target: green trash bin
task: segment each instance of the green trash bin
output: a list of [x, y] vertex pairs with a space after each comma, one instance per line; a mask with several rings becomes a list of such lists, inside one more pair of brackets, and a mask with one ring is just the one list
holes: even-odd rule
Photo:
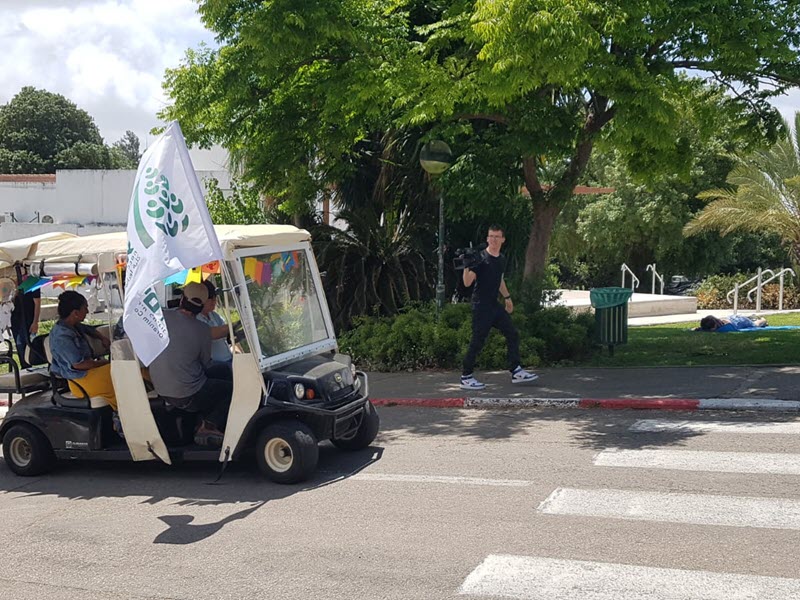
[[613, 356], [614, 345], [627, 343], [628, 333], [628, 302], [633, 292], [630, 288], [616, 287], [590, 289], [590, 298], [591, 304], [595, 309], [596, 339], [600, 344], [608, 346], [609, 354]]

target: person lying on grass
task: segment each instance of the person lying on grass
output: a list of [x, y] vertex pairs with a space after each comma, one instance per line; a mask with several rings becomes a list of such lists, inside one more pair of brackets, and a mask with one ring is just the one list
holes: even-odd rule
[[767, 327], [767, 321], [763, 318], [755, 318], [753, 319], [739, 315], [732, 315], [727, 318], [717, 318], [711, 315], [709, 315], [700, 320], [700, 326], [694, 329], [694, 331], [725, 332], [731, 332], [748, 329]]

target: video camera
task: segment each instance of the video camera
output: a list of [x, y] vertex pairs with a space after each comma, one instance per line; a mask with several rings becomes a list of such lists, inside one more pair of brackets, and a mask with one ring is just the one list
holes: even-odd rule
[[462, 270], [466, 268], [472, 269], [486, 261], [486, 255], [485, 250], [487, 247], [487, 243], [483, 243], [476, 247], [469, 247], [456, 250], [456, 258], [454, 258], [454, 270]]

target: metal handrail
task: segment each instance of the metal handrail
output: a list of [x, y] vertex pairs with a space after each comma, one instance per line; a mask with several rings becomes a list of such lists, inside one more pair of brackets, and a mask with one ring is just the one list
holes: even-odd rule
[[656, 263], [654, 263], [647, 265], [646, 270], [652, 271], [653, 277], [652, 276], [651, 294], [655, 294], [655, 290], [656, 280], [660, 280], [660, 294], [663, 295], [664, 291], [664, 277], [658, 274], [656, 270]]
[[759, 268], [757, 275], [740, 284], [739, 283], [735, 284], [734, 289], [729, 292], [726, 296], [728, 303], [733, 305], [733, 315], [737, 314], [738, 310], [738, 297], [739, 289], [749, 284], [754, 281], [758, 280], [758, 286], [757, 307], [756, 312], [760, 312], [762, 277], [767, 273], [773, 276], [775, 275], [774, 271], [770, 269], [763, 269]]
[[[784, 279], [786, 272], [790, 273], [793, 277], [797, 277], [792, 268], [784, 268], [777, 273], [775, 273], [767, 279], [760, 282], [760, 288], [757, 286], [753, 288], [748, 292], [747, 297], [748, 301], [752, 301], [751, 295], [755, 292], [763, 288], [768, 283], [777, 278], [779, 278], [780, 287], [779, 290], [779, 306], [778, 310], [782, 310], [784, 287]], [[757, 312], [760, 311], [760, 301], [757, 304]], [[757, 300], [761, 299], [758, 295]]]
[[621, 267], [622, 275], [622, 282], [621, 287], [626, 287], [625, 282], [625, 276], [626, 270], [631, 276], [631, 289], [632, 291], [639, 286], [639, 279], [635, 275], [631, 269], [624, 263], [623, 263]]

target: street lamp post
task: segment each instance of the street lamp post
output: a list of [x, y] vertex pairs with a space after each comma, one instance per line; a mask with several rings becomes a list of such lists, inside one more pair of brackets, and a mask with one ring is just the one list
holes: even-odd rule
[[[420, 152], [420, 163], [423, 169], [432, 177], [444, 173], [453, 163], [452, 153], [448, 145], [440, 140], [433, 140], [424, 145]], [[439, 203], [438, 261], [436, 293], [437, 314], [443, 309], [445, 298], [444, 271], [444, 237], [445, 233], [444, 220], [444, 204], [442, 191], [436, 187]]]

